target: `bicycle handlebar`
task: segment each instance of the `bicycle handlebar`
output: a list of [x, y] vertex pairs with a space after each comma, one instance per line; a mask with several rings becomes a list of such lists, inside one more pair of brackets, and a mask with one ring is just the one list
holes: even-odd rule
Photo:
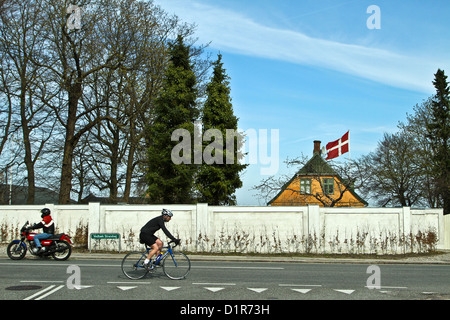
[[172, 241], [168, 242], [168, 245], [172, 244], [170, 243], [175, 243], [175, 244], [176, 245], [172, 246], [173, 248], [177, 247], [180, 243], [181, 242], [176, 243], [176, 241], [170, 240]]

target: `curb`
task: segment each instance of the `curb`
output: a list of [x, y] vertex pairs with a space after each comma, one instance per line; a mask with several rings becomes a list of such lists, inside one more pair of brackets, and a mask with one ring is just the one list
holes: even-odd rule
[[[427, 258], [385, 259], [376, 259], [340, 258], [323, 258], [281, 257], [243, 256], [216, 256], [188, 255], [191, 261], [204, 262], [216, 261], [229, 262], [243, 262], [286, 263], [298, 263], [321, 264], [329, 264], [333, 263], [344, 264], [367, 264], [371, 265], [376, 264], [417, 264], [440, 265], [450, 265], [450, 260], [445, 259], [441, 260], [424, 260]], [[122, 260], [125, 254], [116, 254], [86, 253], [74, 253], [70, 258], [84, 260], [100, 260], [105, 259]]]
[[[318, 257], [280, 257], [276, 256], [272, 257], [264, 256], [240, 256], [218, 255], [188, 255], [191, 261], [202, 262], [220, 261], [225, 262], [245, 262], [254, 263], [258, 262], [267, 263], [297, 263], [320, 264], [367, 264], [371, 265], [378, 264], [416, 264], [439, 265], [450, 265], [450, 251], [443, 251], [442, 254], [426, 257], [412, 257], [396, 259], [358, 258]], [[75, 259], [80, 260], [122, 260], [126, 253], [81, 253], [73, 252], [69, 260]], [[0, 259], [8, 259], [6, 248], [0, 248]], [[27, 258], [33, 257], [27, 254]]]

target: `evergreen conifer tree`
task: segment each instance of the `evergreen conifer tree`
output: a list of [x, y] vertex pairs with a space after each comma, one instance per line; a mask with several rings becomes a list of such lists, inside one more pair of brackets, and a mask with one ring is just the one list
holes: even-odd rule
[[238, 119], [234, 114], [230, 94], [229, 78], [223, 66], [222, 57], [219, 53], [218, 59], [214, 64], [213, 76], [206, 90], [207, 98], [203, 108], [203, 115], [202, 119], [203, 129], [203, 162], [199, 169], [196, 181], [196, 186], [198, 194], [198, 201], [214, 205], [236, 205], [235, 191], [242, 186], [242, 182], [240, 178], [239, 173], [247, 167], [239, 163], [242, 157], [239, 147], [242, 143], [242, 136], [238, 132]]
[[[147, 168], [146, 179], [148, 188], [147, 193], [150, 203], [194, 203], [192, 188], [194, 184], [195, 174], [198, 168], [192, 161], [180, 164], [175, 164], [172, 159], [172, 150], [178, 142], [172, 140], [172, 133], [178, 129], [186, 129], [193, 137], [194, 131], [194, 123], [199, 115], [197, 104], [198, 91], [196, 87], [197, 81], [190, 59], [190, 48], [185, 44], [182, 36], [178, 36], [177, 40], [171, 45], [170, 54], [170, 62], [167, 70], [162, 93], [156, 101], [151, 124], [149, 124], [146, 131], [147, 153]], [[184, 155], [188, 159], [192, 159], [192, 154]]]
[[431, 120], [427, 127], [428, 135], [433, 153], [432, 157], [433, 161], [432, 168], [434, 175], [437, 193], [439, 194], [445, 214], [450, 214], [450, 150], [448, 145], [450, 134], [450, 88], [444, 71], [439, 69], [435, 75], [435, 80], [432, 82], [436, 89], [436, 95], [432, 101], [431, 112]]

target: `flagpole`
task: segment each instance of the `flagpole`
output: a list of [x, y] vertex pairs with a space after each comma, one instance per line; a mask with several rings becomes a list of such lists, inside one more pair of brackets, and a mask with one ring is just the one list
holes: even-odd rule
[[349, 155], [349, 165], [348, 163], [349, 167], [349, 178], [351, 178], [351, 150], [350, 135], [350, 130], [347, 132], [349, 132], [348, 139]]

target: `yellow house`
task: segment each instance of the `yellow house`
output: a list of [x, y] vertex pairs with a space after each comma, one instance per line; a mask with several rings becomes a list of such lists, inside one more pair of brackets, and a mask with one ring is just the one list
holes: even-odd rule
[[273, 206], [294, 206], [317, 205], [324, 207], [362, 207], [367, 206], [367, 202], [360, 197], [345, 180], [342, 179], [321, 156], [320, 141], [314, 141], [314, 148], [313, 157], [307, 162], [305, 166], [301, 169], [283, 186], [281, 191], [267, 204]]

